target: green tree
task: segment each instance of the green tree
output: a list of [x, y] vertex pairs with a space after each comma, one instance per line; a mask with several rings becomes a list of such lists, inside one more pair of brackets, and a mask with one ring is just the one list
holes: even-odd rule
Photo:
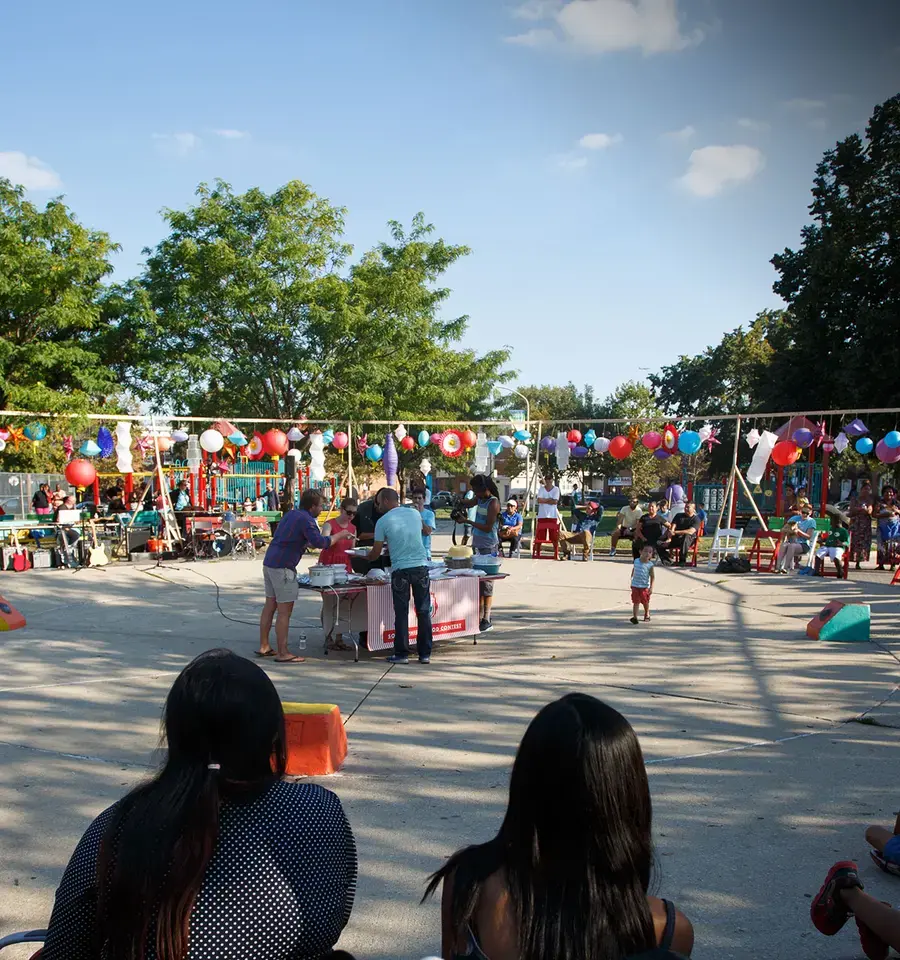
[[768, 409], [781, 402], [781, 391], [773, 373], [773, 362], [778, 351], [791, 345], [785, 310], [767, 310], [759, 313], [746, 330], [741, 326], [723, 336], [719, 344], [694, 357], [681, 356], [675, 363], [648, 377], [661, 408], [673, 416], [713, 418], [717, 415]]
[[111, 292], [106, 307], [119, 325], [109, 351], [124, 358], [123, 370], [131, 387], [155, 406], [200, 414], [230, 413], [265, 418], [403, 419], [422, 412], [437, 419], [486, 415], [493, 386], [511, 376], [502, 369], [510, 353], [502, 349], [481, 355], [459, 346], [468, 318], [441, 319], [440, 310], [451, 292], [439, 282], [446, 271], [470, 251], [433, 238], [433, 228], [418, 214], [408, 234], [397, 222], [390, 223], [391, 241], [381, 244], [350, 266], [352, 249], [343, 239], [345, 212], [296, 180], [269, 194], [255, 188], [241, 195], [219, 180], [214, 187], [199, 186], [199, 204], [185, 211], [165, 211], [171, 234], [147, 254], [147, 268], [138, 282]]
[[868, 124], [865, 139], [854, 133], [825, 153], [816, 170], [810, 209], [813, 221], [802, 230], [802, 244], [798, 250], [787, 249], [771, 261], [780, 275], [773, 288], [789, 304], [790, 348], [779, 357], [783, 365], [776, 373], [782, 377], [788, 369], [803, 372], [782, 382], [787, 409], [846, 408], [888, 405], [898, 393], [900, 362], [900, 94], [877, 106]]
[[[94, 342], [105, 322], [97, 303], [103, 279], [110, 271], [109, 256], [116, 248], [105, 233], [90, 230], [80, 224], [60, 199], [51, 200], [43, 210], [26, 200], [24, 189], [0, 178], [0, 408], [79, 413], [116, 406], [120, 388], [115, 376], [95, 349]], [[66, 430], [65, 424], [57, 428], [48, 422], [49, 436], [41, 445], [22, 444], [17, 452], [13, 445], [2, 454], [4, 466], [11, 469], [46, 469], [63, 459], [61, 443], [56, 442]]]
[[[557, 427], [572, 421], [593, 417], [597, 415], [597, 405], [594, 400], [592, 387], [586, 384], [581, 393], [571, 382], [563, 386], [549, 385], [534, 385], [521, 387], [519, 391], [529, 399], [532, 422], [543, 421], [548, 429], [553, 426]], [[517, 398], [504, 396], [499, 404], [504, 410], [518, 404]]]

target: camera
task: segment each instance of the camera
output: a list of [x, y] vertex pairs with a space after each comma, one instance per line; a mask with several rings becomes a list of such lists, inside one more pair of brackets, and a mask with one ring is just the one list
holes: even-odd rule
[[452, 503], [451, 508], [450, 516], [454, 523], [461, 524], [466, 522], [468, 518], [466, 506], [464, 504], [464, 498], [457, 496]]

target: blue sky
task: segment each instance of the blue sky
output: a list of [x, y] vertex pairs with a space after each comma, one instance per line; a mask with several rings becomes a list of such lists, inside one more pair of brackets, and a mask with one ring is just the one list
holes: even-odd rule
[[770, 256], [799, 240], [815, 164], [835, 140], [863, 127], [875, 104], [900, 91], [900, 5], [891, 0], [616, 0], [295, 0], [158, 2], [151, 4], [45, 2], [11, 5], [4, 14], [4, 55], [0, 64], [0, 174], [27, 183], [36, 202], [62, 192], [83, 223], [108, 231], [123, 249], [116, 259], [117, 280], [137, 272], [143, 247], [163, 238], [159, 209], [188, 205], [198, 182], [221, 176], [239, 189], [301, 179], [348, 211], [348, 237], [360, 253], [384, 237], [389, 218], [407, 222], [421, 209], [448, 241], [470, 244], [474, 253], [449, 273], [450, 311], [472, 316], [468, 342], [480, 349], [511, 344], [520, 382], [591, 383], [599, 394], [704, 347], [776, 300]]

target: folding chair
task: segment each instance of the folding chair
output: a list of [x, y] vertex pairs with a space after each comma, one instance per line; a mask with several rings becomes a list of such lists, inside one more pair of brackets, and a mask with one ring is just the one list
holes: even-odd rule
[[[780, 541], [780, 534], [783, 529], [785, 522], [784, 518], [772, 517], [767, 520], [767, 527], [758, 529], [753, 543], [748, 553], [748, 558], [752, 564], [755, 556], [756, 562], [756, 572], [762, 572], [763, 563], [766, 562], [765, 571], [773, 572]], [[770, 540], [774, 542], [774, 546]]]
[[545, 544], [553, 547], [553, 559], [558, 560], [559, 556], [559, 539], [560, 525], [559, 520], [545, 518], [537, 519], [532, 544], [532, 559], [550, 559], [542, 555], [542, 549]]
[[743, 529], [725, 528], [716, 529], [708, 560], [708, 568], [712, 568], [717, 565], [720, 560], [729, 555], [737, 557], [740, 551]]
[[700, 541], [705, 532], [705, 524], [701, 522], [699, 530], [690, 550], [691, 561], [688, 565], [693, 568], [696, 568], [698, 564], [698, 553]]
[[[43, 929], [37, 929], [9, 935], [0, 939], [0, 949], [9, 946], [27, 943], [42, 943], [46, 940], [47, 930]], [[38, 960], [43, 949], [40, 949], [32, 955], [31, 960]]]

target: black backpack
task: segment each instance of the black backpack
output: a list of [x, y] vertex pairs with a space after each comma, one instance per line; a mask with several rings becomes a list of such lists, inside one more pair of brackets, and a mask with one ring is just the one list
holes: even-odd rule
[[740, 573], [749, 573], [751, 570], [750, 560], [742, 556], [727, 555], [721, 559], [716, 569], [716, 573], [727, 573], [731, 574]]

